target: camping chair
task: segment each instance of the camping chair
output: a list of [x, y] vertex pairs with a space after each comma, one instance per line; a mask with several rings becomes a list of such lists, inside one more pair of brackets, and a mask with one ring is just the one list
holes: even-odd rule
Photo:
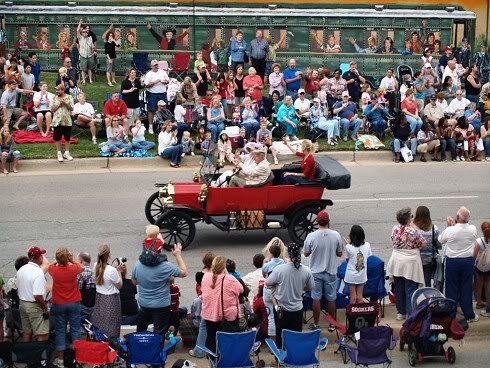
[[381, 313], [381, 317], [384, 318], [385, 306], [385, 298], [388, 294], [388, 293], [385, 287], [385, 278], [386, 274], [384, 268], [384, 261], [376, 256], [373, 255], [367, 258], [367, 275], [368, 279], [363, 289], [363, 297], [366, 301], [373, 302], [377, 302]]
[[[77, 128], [78, 131], [76, 133], [72, 134], [72, 138], [76, 138], [82, 135], [86, 136], [89, 139], [91, 139], [90, 127], [87, 125], [82, 126], [78, 124], [76, 119], [72, 119], [73, 125], [73, 126]], [[99, 112], [98, 111], [98, 101], [94, 100], [88, 100], [85, 102], [89, 103], [93, 106], [95, 114], [94, 113], [95, 117]], [[96, 127], [97, 129], [97, 124]]]
[[403, 81], [403, 75], [408, 74], [412, 77], [412, 81], [413, 80], [414, 74], [413, 70], [411, 66], [404, 64], [402, 64], [397, 67], [397, 73], [400, 85]]
[[[311, 293], [312, 292], [308, 291], [303, 294], [303, 323], [306, 324], [313, 318], [312, 314], [308, 319], [307, 316], [307, 312], [312, 310], [313, 299], [311, 297]], [[328, 308], [328, 304], [325, 298], [323, 297], [322, 296], [321, 303], [321, 311], [325, 314], [327, 314], [326, 311]]]
[[138, 73], [138, 77], [144, 74], [150, 69], [149, 66], [149, 54], [145, 52], [135, 52], [134, 51], [132, 60], [131, 65], [137, 72]]
[[113, 365], [115, 361], [117, 356], [117, 352], [110, 347], [108, 342], [98, 342], [90, 341], [76, 340], [73, 342], [75, 354], [75, 360], [77, 364], [88, 364], [102, 366], [106, 366]]
[[162, 60], [158, 62], [158, 69], [161, 70], [162, 70], [168, 73], [168, 72], [170, 68], [169, 64], [167, 60]]
[[350, 342], [356, 343], [355, 334], [364, 328], [372, 327], [378, 324], [379, 307], [377, 303], [364, 303], [360, 304], [349, 304], [346, 308], [346, 320], [344, 325], [335, 320], [332, 316], [328, 315], [324, 316], [325, 320], [335, 327], [337, 338], [336, 342], [340, 345], [335, 353], [340, 351], [343, 359], [344, 363], [348, 363], [348, 357], [345, 349], [342, 349], [342, 344]]
[[396, 347], [397, 337], [393, 335], [393, 330], [387, 326], [378, 326], [361, 329], [359, 332], [359, 338], [357, 342], [357, 346], [350, 345], [346, 342], [342, 342], [340, 346], [342, 348], [346, 351], [352, 363], [357, 366], [361, 365], [367, 368], [369, 365], [382, 364], [388, 368], [391, 364], [391, 360], [387, 355], [386, 350], [392, 350]]
[[255, 329], [250, 331], [234, 333], [230, 333], [218, 331], [216, 335], [216, 352], [212, 352], [206, 347], [198, 345], [197, 347], [203, 350], [207, 354], [211, 368], [251, 368], [255, 367], [250, 356], [252, 353], [256, 353], [262, 343], [259, 342], [255, 343], [256, 333]]
[[300, 332], [284, 329], [282, 332], [282, 337], [283, 345], [282, 349], [278, 349], [274, 341], [270, 339], [266, 339], [266, 343], [271, 351], [275, 356], [278, 362], [278, 367], [304, 367], [309, 366], [320, 367], [320, 362], [317, 352], [325, 350], [328, 343], [328, 338], [321, 338], [319, 329], [312, 331], [304, 332]]
[[183, 81], [188, 72], [190, 63], [191, 57], [190, 53], [186, 52], [179, 52], [175, 53], [171, 61], [171, 76], [176, 78], [180, 81]]
[[171, 338], [168, 344], [164, 346], [164, 338], [162, 335], [155, 333], [146, 331], [144, 332], [136, 332], [125, 335], [123, 341], [121, 341], [120, 345], [128, 365], [144, 365], [147, 367], [154, 365], [163, 366], [165, 363], [170, 349], [174, 349], [177, 344], [181, 339], [179, 338]]
[[27, 364], [27, 367], [47, 367], [48, 357], [48, 341], [38, 342], [40, 341], [33, 341], [31, 342], [17, 342], [12, 345], [11, 356], [11, 367], [16, 367], [16, 363], [22, 364]]

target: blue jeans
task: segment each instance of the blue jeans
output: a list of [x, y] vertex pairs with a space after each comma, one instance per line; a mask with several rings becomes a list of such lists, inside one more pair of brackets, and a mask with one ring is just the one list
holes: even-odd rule
[[133, 141], [132, 145], [133, 149], [138, 150], [151, 150], [155, 145], [155, 143], [149, 141], [145, 141], [135, 142]]
[[413, 294], [417, 289], [418, 285], [415, 281], [409, 280], [403, 277], [394, 277], [395, 294], [396, 308], [398, 313], [404, 315], [410, 315], [412, 312], [411, 298]]
[[269, 288], [264, 287], [263, 292], [263, 296], [264, 304], [267, 310], [268, 314], [268, 332], [269, 336], [273, 337], [276, 336], [276, 329], [274, 316], [273, 311], [273, 306], [271, 296], [271, 289]]
[[131, 144], [119, 143], [111, 143], [113, 144], [109, 144], [109, 148], [110, 152], [114, 152], [118, 149], [123, 149], [127, 152], [131, 150], [132, 149], [132, 145]]
[[293, 121], [296, 125], [297, 126], [293, 128], [290, 124], [286, 122], [280, 121], [280, 124], [284, 125], [286, 128], [286, 135], [290, 136], [291, 135], [296, 135], [296, 134], [298, 130], [298, 123], [297, 121]]
[[253, 131], [254, 135], [252, 136], [255, 140], [255, 134], [260, 128], [260, 124], [257, 120], [253, 119], [255, 120], [248, 120], [241, 123], [241, 125], [244, 129], [245, 128], [247, 140], [248, 139]]
[[181, 155], [183, 151], [183, 147], [180, 143], [176, 145], [165, 148], [161, 154], [161, 157], [166, 159], [170, 159], [171, 163], [171, 164], [175, 165], [180, 164], [182, 158]]
[[343, 132], [343, 137], [347, 138], [349, 129], [351, 128], [353, 129], [352, 133], [352, 137], [357, 137], [358, 133], [358, 131], [362, 123], [362, 120], [357, 118], [350, 121], [346, 118], [342, 118], [340, 121], [340, 125], [342, 126]]
[[376, 120], [370, 121], [372, 128], [372, 129], [374, 132], [378, 137], [382, 137], [384, 134], [384, 132], [387, 127], [388, 126], [386, 121], [382, 119], [378, 119], [380, 120]]
[[209, 122], [207, 123], [207, 127], [211, 132], [212, 136], [212, 140], [216, 143], [220, 134], [224, 129], [224, 124], [222, 121], [221, 123], [215, 122]]
[[[449, 147], [449, 149], [451, 153], [451, 160], [455, 160], [457, 155], [456, 152], [456, 145], [455, 141], [451, 138], [447, 138], [445, 139], [440, 139], [440, 143], [441, 159], [444, 160], [446, 159], [446, 151]], [[489, 142], [489, 152], [490, 150], [490, 138], [488, 138]]]
[[81, 325], [80, 321], [81, 311], [80, 302], [64, 304], [53, 304], [51, 310], [53, 316], [55, 321], [55, 347], [56, 351], [64, 351], [66, 348], [66, 327], [69, 322], [72, 341], [80, 339], [80, 331]]
[[313, 273], [314, 284], [314, 288], [311, 292], [311, 298], [314, 300], [321, 300], [324, 296], [328, 302], [335, 301], [337, 296], [337, 287], [338, 282], [336, 274], [331, 274], [325, 271], [318, 273]]
[[196, 345], [193, 350], [194, 352], [195, 357], [200, 358], [204, 358], [206, 355], [203, 350], [197, 347], [197, 345], [201, 346], [205, 346], [207, 335], [206, 323], [204, 319], [202, 317], [200, 321], [198, 335], [196, 341]]
[[477, 118], [476, 118], [469, 122], [474, 128], [476, 132], [480, 132], [480, 131], [482, 124], [481, 119]]
[[452, 299], [460, 306], [466, 320], [475, 318], [475, 314], [473, 310], [473, 284], [474, 262], [474, 257], [456, 258], [450, 258], [446, 257], [445, 262], [445, 291], [446, 297]]
[[408, 122], [410, 126], [411, 132], [417, 134], [420, 129], [421, 128], [423, 123], [419, 116], [417, 119], [413, 117], [406, 114], [405, 114], [407, 121]]
[[423, 270], [425, 287], [432, 287], [432, 282], [433, 272], [434, 272], [432, 263], [428, 263], [430, 264], [423, 265]]
[[337, 119], [331, 119], [327, 120], [326, 118], [320, 118], [315, 128], [317, 128], [324, 131], [327, 131], [327, 138], [334, 138], [339, 136], [340, 134], [339, 124]]
[[[395, 153], [400, 153], [401, 147], [405, 146], [406, 144], [406, 142], [402, 142], [400, 139], [396, 138], [395, 138], [393, 142], [393, 149]], [[410, 141], [410, 149], [412, 153], [413, 156], [417, 155], [416, 154], [417, 143], [417, 139], [416, 138], [412, 138]]]
[[490, 137], [486, 137], [483, 142], [484, 144], [485, 152], [485, 156], [488, 158], [490, 158]]
[[287, 175], [289, 176], [282, 177], [282, 185], [290, 185], [301, 184], [305, 184], [310, 182], [311, 181], [302, 176], [291, 175]]

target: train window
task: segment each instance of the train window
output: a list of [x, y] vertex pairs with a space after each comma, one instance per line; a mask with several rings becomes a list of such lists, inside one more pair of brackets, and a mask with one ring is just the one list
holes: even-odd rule
[[189, 50], [190, 46], [190, 41], [188, 32], [186, 32], [190, 29], [186, 26], [180, 26], [176, 27], [176, 35], [175, 33], [176, 42], [175, 49], [178, 50]]
[[272, 37], [272, 44], [276, 44], [278, 45], [278, 49], [279, 51], [283, 51], [288, 49], [288, 32], [286, 28], [275, 28], [270, 31], [270, 33]]
[[323, 28], [319, 28], [315, 27], [317, 28], [311, 28], [310, 31], [310, 51], [315, 52], [322, 52], [323, 48], [324, 40], [324, 30]]
[[124, 32], [124, 39], [122, 43], [122, 50], [127, 51], [132, 51], [137, 49], [137, 28], [135, 27], [128, 27]]
[[[63, 49], [69, 49], [70, 46], [72, 42], [72, 39], [70, 27], [66, 25], [61, 25], [63, 26], [59, 26], [56, 38], [56, 48]], [[75, 37], [75, 35], [73, 35], [73, 40]]]

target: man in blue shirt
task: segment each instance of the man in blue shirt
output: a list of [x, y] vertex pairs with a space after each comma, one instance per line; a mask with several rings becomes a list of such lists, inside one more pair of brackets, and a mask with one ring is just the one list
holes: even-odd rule
[[247, 48], [247, 44], [245, 40], [243, 40], [243, 33], [239, 30], [231, 42], [230, 46], [231, 58], [231, 69], [235, 72], [238, 65], [242, 65], [243, 67], [244, 62], [249, 60], [245, 60], [245, 56]]
[[340, 125], [342, 126], [343, 134], [343, 140], [346, 141], [348, 140], [348, 132], [351, 127], [353, 129], [351, 137], [356, 142], [358, 134], [358, 131], [362, 123], [361, 119], [358, 118], [358, 114], [357, 105], [349, 100], [350, 98], [348, 90], [342, 93], [342, 101], [338, 101], [334, 104], [333, 109], [333, 113], [339, 117], [340, 117]]
[[29, 56], [29, 63], [31, 67], [31, 72], [34, 76], [35, 82], [34, 88], [33, 88], [35, 91], [39, 91], [39, 87], [40, 79], [41, 68], [40, 64], [37, 60], [37, 55], [35, 52], [31, 52], [28, 56]]
[[250, 46], [250, 63], [256, 70], [258, 75], [264, 80], [265, 69], [266, 63], [266, 58], [269, 52], [269, 45], [267, 41], [263, 39], [262, 31], [257, 30], [255, 39], [251, 41]]
[[389, 113], [387, 109], [383, 105], [378, 103], [376, 94], [372, 94], [370, 104], [366, 108], [364, 113], [371, 125], [375, 133], [380, 139], [384, 139], [384, 132], [387, 127], [387, 120]]
[[[138, 286], [138, 302], [140, 309], [137, 319], [137, 331], [147, 331], [148, 325], [153, 323], [154, 327], [154, 332], [164, 335], [169, 327], [170, 310], [171, 306], [170, 287], [170, 277], [186, 277], [189, 273], [181, 255], [182, 246], [178, 243], [176, 243], [172, 252], [175, 258], [177, 265], [165, 260], [156, 265], [151, 267], [143, 264], [139, 261], [135, 263], [132, 274], [133, 283]], [[155, 243], [154, 251], [159, 254], [163, 248], [163, 240], [160, 233]], [[153, 225], [148, 226], [154, 226], [159, 230], [157, 226]]]
[[290, 59], [288, 68], [285, 69], [283, 73], [283, 77], [286, 83], [286, 95], [292, 97], [294, 101], [298, 96], [298, 90], [300, 89], [301, 81], [303, 77], [303, 73], [300, 69], [296, 67], [296, 63], [295, 59]]

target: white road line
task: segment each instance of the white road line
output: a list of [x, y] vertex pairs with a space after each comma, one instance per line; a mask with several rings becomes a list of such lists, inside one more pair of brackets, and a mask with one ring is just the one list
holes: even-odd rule
[[399, 197], [377, 198], [370, 198], [348, 199], [332, 199], [334, 203], [351, 202], [367, 202], [388, 201], [396, 201], [419, 200], [429, 200], [452, 199], [473, 199], [480, 198], [477, 196], [441, 196], [439, 197]]

